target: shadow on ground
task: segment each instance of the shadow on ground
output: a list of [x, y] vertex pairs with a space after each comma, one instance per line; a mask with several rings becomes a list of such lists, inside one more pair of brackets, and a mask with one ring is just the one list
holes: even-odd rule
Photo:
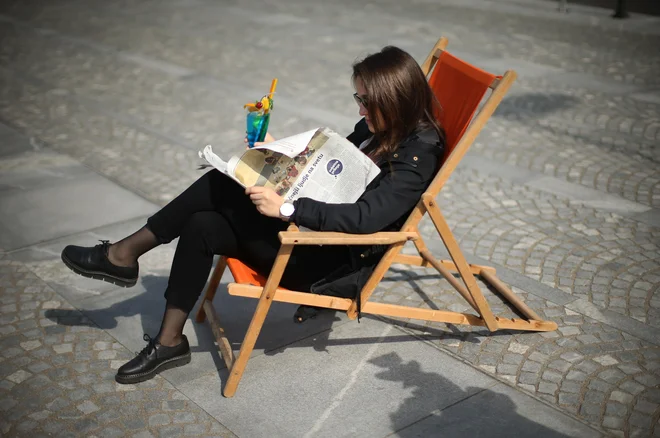
[[[165, 303], [163, 296], [167, 283], [167, 277], [146, 275], [141, 280], [145, 291], [103, 308], [74, 310], [60, 309], [47, 309], [44, 316], [59, 325], [72, 326], [86, 326], [109, 330], [116, 329], [122, 319], [139, 317], [140, 332], [134, 327], [134, 340], [141, 340], [144, 333], [155, 336], [160, 326]], [[384, 337], [369, 337], [342, 339], [330, 338], [334, 325], [348, 322], [342, 313], [326, 309], [320, 312], [318, 316], [301, 324], [294, 323], [292, 318], [297, 306], [274, 303], [273, 307], [277, 305], [286, 307], [278, 311], [278, 326], [286, 331], [282, 336], [273, 338], [263, 329], [255, 348], [264, 350], [265, 355], [272, 356], [282, 353], [290, 348], [297, 348], [301, 339], [313, 340], [313, 349], [319, 352], [328, 352], [328, 347], [344, 345], [370, 345], [377, 342], [382, 344], [415, 341], [416, 339], [404, 333]], [[256, 305], [256, 300], [229, 297], [224, 290], [220, 290], [215, 299], [216, 310], [231, 310], [230, 317], [220, 318], [234, 350], [238, 351]], [[464, 331], [453, 325], [447, 324], [449, 330], [383, 317], [376, 317], [365, 314], [362, 318], [379, 320], [392, 325], [419, 332], [419, 336], [425, 340], [454, 339], [463, 342], [479, 342], [474, 336], [497, 336], [486, 331], [477, 333]], [[190, 326], [195, 332], [198, 344], [190, 349], [194, 352], [212, 353], [217, 370], [226, 367], [219, 354], [210, 327], [205, 323], [194, 323], [196, 307], [189, 317], [192, 322]], [[414, 281], [425, 276], [413, 276], [407, 279], [414, 290], [428, 300], [430, 299]], [[226, 304], [237, 304], [234, 308], [228, 309]], [[225, 287], [221, 284], [220, 289]]]
[[[485, 436], [489, 437], [510, 436], [515, 429], [515, 437], [542, 437], [559, 438], [568, 436], [526, 418], [518, 413], [516, 404], [506, 393], [477, 387], [469, 387], [464, 390], [437, 373], [423, 371], [420, 364], [413, 360], [407, 362], [396, 353], [388, 353], [368, 360], [368, 362], [383, 370], [375, 374], [378, 379], [402, 383], [403, 388], [413, 388], [409, 396], [401, 402], [397, 410], [390, 414], [391, 425], [399, 437], [415, 437], [438, 436], [440, 430], [443, 437]], [[409, 424], [410, 412], [429, 412], [430, 414], [411, 425]], [[460, 402], [447, 406], [445, 401], [447, 392]]]
[[500, 104], [494, 114], [497, 117], [501, 117], [512, 120], [525, 121], [533, 120], [545, 115], [564, 110], [578, 105], [581, 101], [577, 98], [566, 94], [554, 93], [526, 93], [524, 94], [507, 96]]

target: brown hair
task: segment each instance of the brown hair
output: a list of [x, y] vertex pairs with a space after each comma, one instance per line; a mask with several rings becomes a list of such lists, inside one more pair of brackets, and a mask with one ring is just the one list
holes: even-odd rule
[[352, 79], [354, 84], [358, 78], [362, 81], [367, 92], [367, 110], [371, 116], [370, 120], [375, 129], [374, 140], [375, 150], [369, 150], [371, 156], [385, 157], [398, 148], [399, 143], [416, 130], [434, 128], [440, 139], [444, 140], [444, 131], [434, 115], [440, 114], [440, 106], [419, 65], [410, 54], [394, 46], [387, 46], [379, 52], [370, 55], [353, 65]]

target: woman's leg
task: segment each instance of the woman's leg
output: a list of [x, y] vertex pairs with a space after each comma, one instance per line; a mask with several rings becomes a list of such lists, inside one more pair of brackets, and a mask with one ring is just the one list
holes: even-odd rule
[[119, 368], [115, 379], [121, 383], [135, 383], [149, 379], [162, 370], [190, 363], [190, 348], [183, 331], [186, 320], [205, 284], [212, 265], [213, 257], [216, 253], [228, 256], [236, 256], [238, 252], [238, 241], [230, 224], [220, 213], [209, 211], [193, 213], [181, 230], [173, 263], [168, 287], [165, 294], [166, 300], [166, 307], [159, 333], [155, 338], [144, 336], [148, 344], [137, 356]]
[[139, 257], [154, 248], [160, 244], [157, 238], [150, 229], [145, 226], [136, 232], [114, 244], [109, 245], [107, 256], [110, 262], [117, 266], [129, 267], [136, 266]]
[[182, 229], [192, 215], [202, 211], [221, 211], [233, 209], [235, 205], [245, 206], [249, 199], [238, 184], [216, 170], [212, 170], [206, 173], [176, 198], [149, 219], [146, 226], [115, 244], [105, 241], [95, 247], [67, 246], [62, 253], [62, 259], [67, 266], [75, 272], [84, 276], [105, 280], [126, 287], [136, 284], [138, 276], [138, 257], [161, 243], [167, 243], [179, 236]]
[[[214, 254], [218, 254], [229, 257], [237, 257], [239, 253], [239, 242], [233, 229], [227, 220], [222, 214], [215, 212], [199, 212], [192, 215], [187, 223], [182, 229], [172, 264], [165, 296], [168, 308], [176, 308], [182, 310], [187, 315], [193, 308], [203, 290], [208, 278], [212, 266]], [[161, 328], [160, 336], [162, 342], [171, 342], [173, 338], [181, 337], [183, 324], [171, 324], [166, 317]]]
[[233, 208], [237, 205], [245, 206], [247, 204], [251, 204], [242, 187], [225, 175], [216, 170], [211, 170], [202, 176], [183, 192], [147, 220], [147, 227], [156, 237], [159, 243], [169, 243], [180, 235], [184, 227], [195, 213], [211, 211], [222, 212]]
[[244, 195], [243, 190], [240, 186], [217, 170], [211, 170], [205, 174], [173, 200], [147, 220], [147, 225], [133, 234], [110, 246], [108, 253], [109, 260], [119, 266], [134, 266], [140, 256], [162, 243], [168, 243], [180, 235], [182, 228], [193, 214], [203, 211], [221, 211], [223, 207]]

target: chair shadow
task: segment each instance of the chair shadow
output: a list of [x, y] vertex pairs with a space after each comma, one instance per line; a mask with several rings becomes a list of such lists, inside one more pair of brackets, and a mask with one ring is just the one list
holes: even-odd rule
[[558, 93], [538, 93], [532, 92], [523, 94], [509, 96], [504, 99], [500, 104], [493, 115], [495, 117], [500, 117], [515, 120], [525, 121], [537, 119], [541, 116], [573, 107], [579, 104], [580, 100], [574, 96]]
[[[443, 278], [437, 271], [429, 274], [423, 274], [413, 271], [391, 267], [389, 271], [399, 274], [399, 277], [387, 277], [381, 281], [406, 281], [410, 286], [423, 300], [432, 310], [441, 310], [418, 285], [416, 281], [420, 280], [436, 278]], [[526, 317], [514, 306], [507, 300], [503, 298], [495, 288], [480, 277], [480, 276], [475, 275], [476, 279], [481, 280], [486, 289], [491, 292], [494, 297], [498, 299], [498, 302], [506, 307], [513, 314], [515, 318], [526, 319]], [[458, 273], [453, 273], [455, 278], [462, 282], [462, 280]], [[468, 303], [466, 302], [467, 311], [471, 310]], [[429, 270], [433, 268], [426, 268]], [[455, 293], [458, 294], [457, 290]], [[448, 324], [453, 327], [455, 326]]]
[[[478, 342], [474, 335], [481, 336], [498, 336], [501, 332], [490, 333], [485, 328], [483, 332], [462, 331], [452, 324], [446, 324], [450, 331], [380, 316], [364, 314], [363, 319], [374, 319], [396, 326], [419, 332], [413, 337], [404, 333], [383, 338], [377, 337], [368, 337], [344, 339], [330, 339], [335, 324], [346, 320], [339, 317], [335, 310], [325, 309], [315, 318], [298, 325], [292, 321], [297, 305], [274, 303], [274, 305], [290, 307], [290, 324], [283, 320], [277, 321], [278, 327], [287, 331], [286, 336], [267, 339], [262, 332], [254, 349], [263, 349], [263, 354], [270, 356], [280, 354], [291, 348], [299, 348], [301, 340], [313, 340], [313, 348], [319, 352], [328, 352], [328, 347], [335, 346], [362, 344], [411, 342], [421, 338], [425, 340], [453, 339], [463, 342]], [[119, 318], [129, 318], [139, 316], [142, 332], [155, 336], [160, 326], [165, 304], [163, 293], [167, 285], [167, 277], [161, 276], [145, 275], [141, 280], [145, 291], [104, 308], [74, 310], [52, 309], [46, 310], [44, 316], [59, 325], [74, 326], [88, 326], [107, 330], [116, 329]], [[240, 304], [232, 310], [230, 318], [220, 319], [236, 355], [254, 312], [256, 300], [224, 297]], [[189, 315], [190, 323], [188, 329], [194, 330], [198, 345], [191, 347], [192, 352], [210, 353], [217, 370], [221, 371], [226, 368], [225, 363], [220, 354], [210, 327], [204, 323], [195, 323], [194, 318], [201, 299]], [[426, 276], [411, 276], [408, 271], [392, 269], [395, 273], [405, 274], [412, 288], [428, 301], [428, 297], [415, 281]], [[215, 300], [217, 310], [221, 310], [222, 304], [218, 306], [218, 298], [225, 292], [226, 284], [221, 284]], [[135, 333], [136, 339], [142, 337], [142, 333]]]
[[436, 373], [423, 371], [419, 362], [413, 360], [406, 362], [397, 353], [394, 352], [370, 359], [368, 362], [383, 370], [374, 375], [379, 379], [394, 382], [400, 382], [409, 395], [401, 402], [397, 410], [390, 414], [391, 427], [397, 437], [441, 436], [445, 437], [486, 436], [490, 437], [509, 436], [515, 430], [516, 438], [527, 437], [561, 438], [569, 436], [533, 421], [519, 414], [515, 403], [508, 395], [485, 388], [469, 387], [462, 389], [448, 379]]
[[[524, 93], [526, 94], [508, 96], [500, 103], [493, 116], [521, 122], [533, 122], [546, 115], [574, 107], [582, 103], [579, 98], [559, 93]], [[534, 129], [546, 132], [560, 138], [565, 136], [587, 145], [592, 145], [601, 150], [621, 150], [614, 142], [607, 142], [603, 140], [603, 130], [594, 126], [590, 129], [571, 129], [560, 120], [550, 124], [533, 123]], [[647, 141], [648, 145], [638, 150], [638, 154], [644, 159], [653, 162], [660, 163], [656, 151], [651, 140], [639, 139], [643, 142]]]

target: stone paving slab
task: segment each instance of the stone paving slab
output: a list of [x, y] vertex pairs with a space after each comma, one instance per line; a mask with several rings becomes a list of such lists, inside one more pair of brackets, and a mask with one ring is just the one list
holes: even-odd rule
[[[112, 222], [125, 220], [154, 211], [153, 205], [130, 192], [110, 182], [68, 157], [50, 151], [41, 153], [30, 151], [5, 157], [0, 165], [0, 185], [2, 192], [0, 203], [0, 227], [2, 231], [0, 239], [0, 247], [10, 250], [74, 233], [81, 229], [95, 228]], [[18, 147], [7, 138], [0, 146], [3, 151], [14, 150]], [[25, 149], [32, 149], [29, 144], [24, 144]]]
[[[367, 436], [372, 437], [386, 436], [422, 419], [432, 413], [453, 406], [464, 413], [465, 421], [474, 421], [476, 429], [481, 429], [480, 409], [470, 409], [465, 403], [478, 393], [490, 393], [497, 382], [478, 371], [467, 369], [456, 359], [434, 353], [433, 348], [401, 333], [390, 325], [365, 316], [360, 325], [354, 322], [337, 327], [319, 337], [311, 337], [251, 360], [236, 396], [229, 400], [220, 395], [221, 385], [227, 374], [209, 374], [181, 386], [182, 391], [240, 436]], [[500, 410], [511, 428], [522, 427], [529, 421], [533, 423], [546, 421], [554, 430], [571, 432], [581, 436], [600, 436], [600, 434], [536, 401], [536, 414], [523, 417], [516, 407], [523, 399], [498, 387], [499, 396], [509, 409]], [[240, 415], [247, 411], [254, 412], [255, 416]], [[539, 409], [549, 415], [545, 418], [541, 417]], [[555, 416], [560, 419], [561, 425], [554, 421]]]

